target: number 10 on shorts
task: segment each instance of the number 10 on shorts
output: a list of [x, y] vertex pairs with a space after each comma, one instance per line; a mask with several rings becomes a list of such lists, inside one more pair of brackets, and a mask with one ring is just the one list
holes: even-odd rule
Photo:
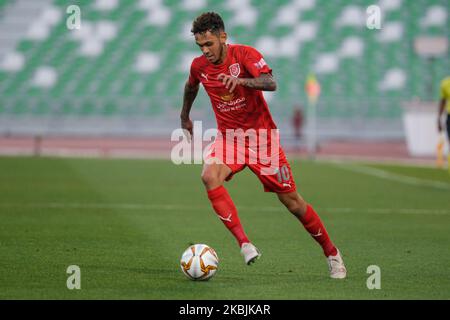
[[276, 169], [276, 173], [277, 175], [278, 181], [280, 184], [284, 182], [289, 182], [290, 180], [290, 172], [288, 167], [286, 166], [288, 165], [285, 165], [280, 168]]

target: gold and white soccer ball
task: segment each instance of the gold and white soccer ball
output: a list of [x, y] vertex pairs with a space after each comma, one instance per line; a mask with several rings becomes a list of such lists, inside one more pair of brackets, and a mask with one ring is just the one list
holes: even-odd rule
[[187, 248], [182, 255], [180, 263], [181, 269], [184, 274], [191, 280], [206, 280], [211, 278], [217, 272], [219, 260], [217, 255], [214, 249], [205, 244], [195, 244]]

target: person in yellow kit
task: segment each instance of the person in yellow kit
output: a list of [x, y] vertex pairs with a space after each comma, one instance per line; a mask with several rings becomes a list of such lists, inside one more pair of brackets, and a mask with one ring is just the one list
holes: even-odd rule
[[[448, 140], [450, 143], [450, 75], [441, 81], [440, 88], [440, 100], [438, 116], [438, 130], [440, 134], [443, 129], [441, 118], [445, 108], [447, 113], [446, 126]], [[450, 173], [450, 151], [448, 157], [448, 169]]]

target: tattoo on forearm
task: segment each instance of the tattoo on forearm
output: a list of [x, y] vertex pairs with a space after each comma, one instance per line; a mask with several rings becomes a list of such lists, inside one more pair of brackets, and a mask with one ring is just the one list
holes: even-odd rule
[[183, 105], [181, 116], [186, 118], [189, 116], [190, 110], [199, 90], [199, 86], [198, 85], [193, 87], [186, 83], [184, 90]]
[[242, 79], [241, 80], [241, 85], [242, 85], [249, 88], [266, 91], [275, 91], [276, 89], [276, 83], [274, 79], [270, 75], [266, 74], [262, 74], [260, 77], [256, 78], [246, 79], [248, 78]]

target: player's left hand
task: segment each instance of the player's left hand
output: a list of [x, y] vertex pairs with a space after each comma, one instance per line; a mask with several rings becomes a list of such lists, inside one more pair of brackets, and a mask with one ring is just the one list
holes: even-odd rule
[[231, 93], [235, 90], [236, 86], [240, 84], [240, 79], [232, 76], [222, 73], [218, 75], [218, 80], [222, 82], [229, 91]]

